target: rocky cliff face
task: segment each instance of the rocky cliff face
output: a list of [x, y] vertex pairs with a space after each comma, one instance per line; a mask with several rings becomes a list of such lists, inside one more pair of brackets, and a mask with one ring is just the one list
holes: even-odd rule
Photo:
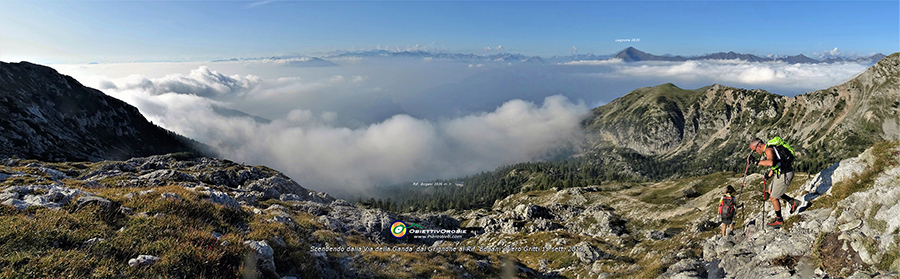
[[73, 78], [59, 74], [51, 68], [26, 62], [16, 63], [0, 62], [0, 119], [0, 158], [12, 157], [40, 159], [46, 161], [97, 161], [105, 159], [123, 160], [128, 158], [185, 151], [197, 152], [196, 146], [200, 144], [149, 123], [135, 108], [117, 99], [108, 96], [97, 90], [83, 86]]
[[[685, 90], [670, 84], [638, 89], [606, 105], [594, 109], [592, 115], [585, 123], [588, 130], [595, 133], [594, 147], [588, 157], [599, 158], [620, 156], [624, 153], [632, 152], [678, 166], [670, 175], [702, 174], [736, 165], [740, 158], [747, 156], [746, 146], [749, 139], [755, 137], [767, 139], [778, 135], [790, 142], [801, 153], [798, 157], [800, 169], [817, 171], [835, 161], [853, 156], [878, 140], [900, 140], [900, 52], [885, 58], [858, 76], [841, 85], [793, 97], [785, 97], [758, 90], [747, 90], [718, 85], [714, 85], [694, 90]], [[644, 173], [648, 170], [637, 170]]]

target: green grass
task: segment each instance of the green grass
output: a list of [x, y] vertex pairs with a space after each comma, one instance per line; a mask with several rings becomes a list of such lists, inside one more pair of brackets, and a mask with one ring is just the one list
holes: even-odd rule
[[889, 250], [884, 253], [880, 261], [876, 265], [877, 268], [881, 270], [899, 271], [896, 266], [892, 269], [892, 264], [900, 259], [900, 249], [897, 244], [895, 236], [895, 244], [891, 246]]
[[792, 216], [784, 220], [784, 222], [782, 226], [784, 230], [789, 231], [792, 227], [795, 224], [803, 221], [803, 217], [800, 215], [792, 215]]

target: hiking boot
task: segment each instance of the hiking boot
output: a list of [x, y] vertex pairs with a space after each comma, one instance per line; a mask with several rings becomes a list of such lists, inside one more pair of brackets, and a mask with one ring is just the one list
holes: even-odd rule
[[793, 214], [796, 212], [799, 207], [799, 203], [800, 204], [798, 200], [795, 199], [790, 202], [790, 213]]
[[781, 218], [776, 218], [774, 222], [768, 223], [769, 226], [781, 226], [783, 223], [783, 219]]

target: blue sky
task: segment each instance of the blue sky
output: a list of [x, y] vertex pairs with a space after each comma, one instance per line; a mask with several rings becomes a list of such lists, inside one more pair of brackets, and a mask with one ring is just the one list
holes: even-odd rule
[[[9, 61], [27, 60], [42, 63], [67, 63], [149, 61], [200, 61], [221, 58], [262, 56], [288, 54], [314, 54], [339, 49], [369, 49], [388, 46], [404, 49], [414, 47], [469, 53], [491, 53], [483, 49], [489, 46], [494, 53], [499, 45], [507, 52], [546, 56], [571, 54], [573, 45], [581, 53], [610, 54], [629, 46], [656, 54], [696, 55], [721, 51], [732, 51], [762, 55], [803, 53], [809, 56], [836, 48], [843, 54], [890, 53], [900, 51], [900, 4], [896, 1], [802, 1], [722, 2], [718, 1], [590, 2], [368, 2], [310, 2], [288, 1], [254, 2], [230, 1], [64, 1], [0, 1], [0, 60]], [[636, 37], [640, 42], [615, 42]]]

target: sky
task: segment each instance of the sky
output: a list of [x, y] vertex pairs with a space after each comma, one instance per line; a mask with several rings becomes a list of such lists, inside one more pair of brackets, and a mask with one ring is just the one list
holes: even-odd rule
[[[625, 62], [617, 59], [552, 61], [551, 56], [593, 53], [607, 56], [630, 46], [653, 54], [696, 55], [726, 51], [760, 55], [859, 56], [900, 51], [900, 5], [897, 1], [785, 2], [656, 1], [652, 2], [566, 2], [470, 1], [450, 2], [150, 1], [0, 1], [0, 60], [6, 62], [29, 61], [45, 65], [138, 108], [145, 118], [162, 127], [212, 146], [225, 158], [278, 169], [308, 188], [319, 191], [365, 192], [373, 186], [459, 177], [521, 162], [546, 160], [583, 151], [589, 138], [579, 126], [590, 110], [642, 87], [671, 83], [687, 90], [717, 84], [792, 96], [844, 83], [871, 66], [875, 61], [810, 64], [716, 60], [673, 62]], [[474, 61], [400, 57], [328, 56], [336, 51], [409, 50], [487, 55], [505, 52], [546, 57], [545, 63], [510, 60]], [[324, 57], [329, 61], [311, 60], [304, 56]], [[212, 61], [240, 57], [237, 61]]]
[[8, 1], [0, 1], [0, 61], [28, 60], [40, 63], [198, 61], [236, 57], [255, 57], [285, 54], [314, 54], [337, 50], [391, 48], [424, 48], [466, 53], [477, 53], [502, 46], [503, 51], [543, 56], [572, 54], [573, 49], [581, 53], [611, 54], [630, 46], [656, 54], [698, 55], [722, 51], [733, 51], [742, 53], [791, 55], [803, 53], [809, 56], [836, 48], [857, 54], [890, 53], [900, 50], [900, 4], [896, 1], [600, 1], [574, 2], [548, 1], [464, 1], [460, 2], [428, 1], [395, 2], [373, 1]]

